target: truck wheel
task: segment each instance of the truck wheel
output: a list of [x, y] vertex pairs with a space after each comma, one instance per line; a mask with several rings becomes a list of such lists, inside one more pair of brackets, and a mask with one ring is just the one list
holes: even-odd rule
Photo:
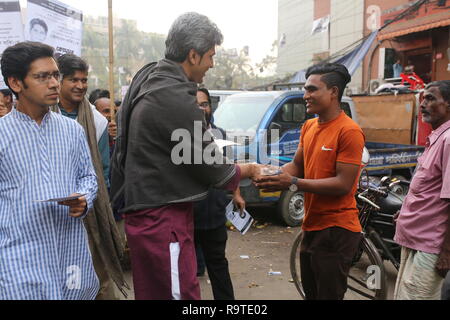
[[284, 191], [279, 201], [278, 206], [278, 214], [282, 221], [289, 226], [294, 227], [300, 226], [302, 224], [304, 217], [304, 194], [301, 192]]

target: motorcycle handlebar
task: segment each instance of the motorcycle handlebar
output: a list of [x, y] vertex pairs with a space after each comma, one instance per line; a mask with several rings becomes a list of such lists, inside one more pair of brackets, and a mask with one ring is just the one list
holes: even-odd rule
[[377, 189], [369, 187], [369, 189], [368, 190], [376, 195], [386, 198], [388, 196], [388, 192], [385, 191], [380, 189]]

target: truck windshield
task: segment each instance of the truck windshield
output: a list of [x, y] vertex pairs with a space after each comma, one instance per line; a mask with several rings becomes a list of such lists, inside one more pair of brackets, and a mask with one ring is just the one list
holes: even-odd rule
[[215, 125], [223, 129], [228, 132], [241, 132], [246, 135], [254, 135], [260, 123], [268, 109], [274, 100], [274, 96], [241, 96], [240, 95], [228, 97], [227, 99], [217, 110], [214, 115]]

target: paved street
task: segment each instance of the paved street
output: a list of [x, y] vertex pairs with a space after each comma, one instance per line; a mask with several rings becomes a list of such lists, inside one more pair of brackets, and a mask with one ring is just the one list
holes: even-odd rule
[[[256, 218], [257, 223], [244, 237], [235, 231], [229, 231], [229, 237], [227, 249], [227, 255], [234, 287], [236, 299], [241, 300], [297, 300], [301, 299], [292, 281], [289, 266], [289, 257], [292, 244], [299, 229], [285, 227], [275, 219], [273, 209], [249, 208], [250, 213]], [[213, 300], [211, 286], [207, 275], [199, 278], [203, 300]], [[392, 299], [396, 276], [394, 267], [385, 262], [388, 278], [388, 299]], [[353, 300], [361, 298], [350, 291], [346, 295], [346, 299]], [[269, 275], [269, 271], [281, 272], [281, 275]], [[127, 280], [132, 284], [130, 273], [127, 273]], [[132, 293], [128, 299], [133, 299]]]

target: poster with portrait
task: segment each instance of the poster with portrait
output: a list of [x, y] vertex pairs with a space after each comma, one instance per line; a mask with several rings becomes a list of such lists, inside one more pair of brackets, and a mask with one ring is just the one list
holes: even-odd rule
[[56, 52], [57, 57], [66, 53], [70, 53], [81, 56], [82, 39], [83, 17], [82, 11], [71, 7], [61, 2], [54, 0], [28, 0], [27, 9], [27, 22], [25, 26], [25, 39], [45, 43], [54, 47]]
[[[11, 0], [3, 1], [0, 0], [0, 57], [6, 48], [24, 40], [23, 26], [22, 22], [20, 5], [19, 1], [15, 0]], [[6, 84], [4, 83], [2, 75], [0, 77], [0, 89], [6, 88]]]

